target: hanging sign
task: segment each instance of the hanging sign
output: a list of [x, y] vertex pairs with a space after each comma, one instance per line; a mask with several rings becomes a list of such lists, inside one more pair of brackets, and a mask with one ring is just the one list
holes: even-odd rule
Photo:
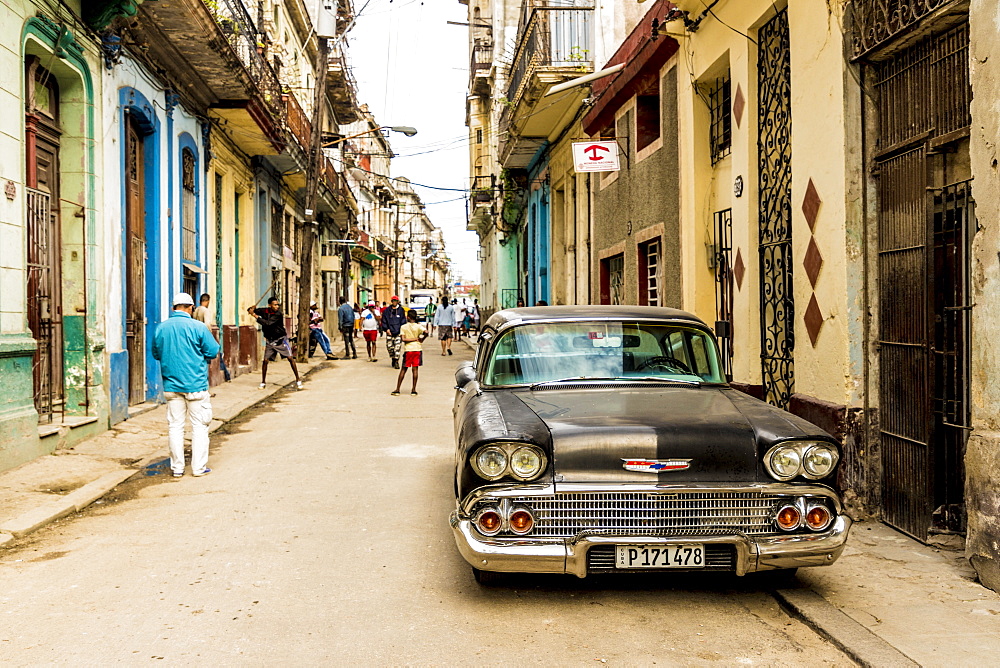
[[620, 171], [618, 147], [617, 141], [594, 141], [592, 142], [575, 142], [572, 145], [576, 172], [599, 172]]

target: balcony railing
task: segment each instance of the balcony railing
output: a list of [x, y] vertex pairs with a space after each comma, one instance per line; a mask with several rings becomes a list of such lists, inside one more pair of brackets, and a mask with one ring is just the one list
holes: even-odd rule
[[512, 63], [506, 99], [516, 106], [527, 83], [538, 68], [579, 68], [587, 72], [592, 66], [592, 23], [593, 7], [536, 7], [528, 13], [519, 31], [518, 44]]
[[301, 107], [294, 95], [290, 93], [285, 93], [282, 96], [285, 101], [285, 109], [287, 126], [303, 150], [309, 152], [311, 145], [311, 123], [307, 116]]
[[852, 0], [853, 46], [854, 57], [859, 58], [913, 26], [923, 18], [935, 11], [950, 4], [959, 4], [960, 0]]
[[263, 54], [263, 34], [259, 32], [241, 0], [205, 0], [205, 4], [215, 18], [227, 40], [260, 90], [262, 99], [276, 116], [282, 116], [281, 87], [277, 76]]
[[482, 75], [488, 75], [492, 67], [493, 53], [493, 47], [482, 44], [477, 44], [473, 46], [470, 62], [470, 79], [469, 90], [475, 90], [478, 78]]

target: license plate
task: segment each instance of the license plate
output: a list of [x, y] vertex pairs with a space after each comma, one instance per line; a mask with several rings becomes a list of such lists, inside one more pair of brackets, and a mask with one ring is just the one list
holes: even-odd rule
[[705, 566], [705, 550], [703, 544], [680, 544], [676, 545], [616, 545], [616, 567], [620, 569], [655, 568], [701, 568]]

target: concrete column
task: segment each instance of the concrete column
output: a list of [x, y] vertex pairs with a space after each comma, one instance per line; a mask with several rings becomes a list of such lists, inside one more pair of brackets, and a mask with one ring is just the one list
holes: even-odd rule
[[983, 583], [992, 589], [1000, 591], [1000, 380], [1000, 353], [994, 343], [1000, 319], [1000, 255], [1000, 186], [997, 142], [1000, 137], [1000, 116], [997, 112], [997, 100], [1000, 95], [1000, 9], [994, 0], [972, 0], [970, 10], [970, 60], [972, 89], [971, 160], [978, 229], [973, 240], [972, 259], [972, 344], [971, 367], [972, 421], [974, 429], [968, 442], [966, 458], [966, 503], [968, 518], [967, 555]]

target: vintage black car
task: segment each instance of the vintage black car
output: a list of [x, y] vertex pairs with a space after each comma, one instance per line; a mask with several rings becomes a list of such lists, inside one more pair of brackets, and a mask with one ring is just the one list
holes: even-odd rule
[[595, 574], [670, 569], [743, 573], [833, 564], [842, 552], [851, 524], [834, 487], [840, 447], [829, 434], [807, 421], [729, 387], [724, 376], [714, 335], [700, 319], [686, 312], [664, 308], [628, 306], [524, 307], [497, 312], [482, 327], [476, 359], [458, 367], [454, 412], [457, 449], [455, 477], [456, 508], [450, 518], [459, 549], [481, 583], [501, 572]]

